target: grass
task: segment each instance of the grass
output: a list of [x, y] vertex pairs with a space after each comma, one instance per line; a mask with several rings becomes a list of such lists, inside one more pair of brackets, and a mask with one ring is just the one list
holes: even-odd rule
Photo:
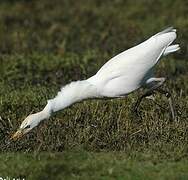
[[[0, 171], [2, 172], [2, 176], [6, 177], [8, 173], [9, 177], [23, 178], [28, 179], [57, 179], [140, 179], [188, 179], [188, 171], [187, 173], [188, 164], [186, 160], [179, 161], [175, 161], [171, 159], [167, 161], [164, 159], [160, 157], [160, 159], [153, 154], [151, 157], [151, 153], [140, 154], [140, 153], [135, 154], [127, 155], [123, 152], [104, 152], [98, 153], [79, 151], [69, 152], [65, 152], [61, 153], [51, 153], [29, 154], [21, 154], [17, 153], [9, 154], [4, 154], [0, 157], [2, 164]], [[17, 172], [14, 170], [16, 165]]]
[[[96, 179], [187, 179], [188, 125], [187, 119], [188, 109], [188, 89], [187, 72], [188, 64], [187, 31], [188, 27], [187, 14], [187, 2], [183, 0], [150, 1], [144, 0], [127, 1], [117, 0], [112, 2], [108, 1], [89, 1], [85, 0], [73, 1], [50, 1], [46, 0], [34, 1], [7, 1], [0, 2], [0, 121], [0, 176], [21, 176], [31, 179], [41, 179], [48, 176], [53, 179], [54, 173], [57, 178], [72, 179], [88, 179], [88, 177]], [[96, 73], [99, 68], [109, 59], [116, 54], [143, 41], [151, 35], [163, 29], [169, 25], [174, 25], [178, 30], [177, 42], [181, 45], [181, 52], [165, 57], [156, 67], [156, 77], [168, 77], [164, 88], [171, 90], [175, 104], [176, 114], [176, 120], [172, 122], [167, 105], [167, 99], [159, 94], [155, 95], [156, 101], [168, 109], [166, 110], [161, 109], [150, 100], [146, 99], [142, 104], [140, 111], [142, 120], [132, 115], [131, 109], [138, 97], [143, 91], [136, 92], [123, 99], [85, 101], [74, 105], [66, 110], [57, 113], [48, 121], [44, 122], [21, 140], [7, 145], [8, 138], [18, 127], [27, 114], [41, 110], [45, 105], [48, 99], [54, 97], [62, 86], [74, 80], [85, 79]]]

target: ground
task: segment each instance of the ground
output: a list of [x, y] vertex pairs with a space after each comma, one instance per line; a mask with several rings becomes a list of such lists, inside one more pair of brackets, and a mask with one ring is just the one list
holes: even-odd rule
[[13, 154], [5, 154], [0, 157], [1, 162], [0, 171], [2, 172], [2, 176], [6, 177], [8, 173], [9, 177], [18, 177], [28, 179], [86, 179], [84, 180], [93, 179], [93, 180], [100, 179], [144, 179], [187, 179], [188, 177], [187, 168], [188, 170], [188, 164], [186, 160], [166, 160], [166, 157], [157, 157], [153, 154], [145, 152], [145, 154], [139, 153], [135, 153], [127, 154], [124, 152], [99, 152], [101, 153], [86, 152], [80, 151], [55, 153], [50, 152], [46, 153], [42, 153]]
[[[187, 46], [188, 36], [188, 23], [187, 19], [188, 5], [185, 0], [164, 1], [160, 0], [156, 1], [139, 0], [89, 1], [85, 0], [73, 1], [48, 0], [32, 1], [0, 1], [0, 137], [0, 177], [24, 177], [28, 179], [42, 179], [46, 177], [50, 179], [86, 179], [90, 178], [97, 179], [188, 179], [187, 167], [188, 159], [188, 95], [188, 70], [188, 50]], [[63, 111], [57, 113], [49, 120], [43, 122], [29, 134], [17, 142], [8, 144], [9, 137], [17, 129], [24, 118], [30, 113], [39, 111], [44, 107], [48, 99], [53, 98], [62, 86], [72, 81], [85, 79], [96, 73], [99, 68], [110, 58], [126, 49], [135, 45], [167, 27], [172, 25], [177, 28], [178, 36], [176, 41], [181, 47], [181, 51], [163, 58], [156, 68], [156, 77], [164, 77], [168, 78], [163, 88], [170, 90], [173, 97], [176, 114], [176, 119], [172, 120], [169, 111], [167, 98], [156, 93], [155, 100], [163, 109], [149, 99], [145, 99], [141, 105], [140, 112], [141, 118], [134, 116], [131, 110], [139, 95], [143, 94], [143, 90], [130, 94], [126, 99], [100, 100], [95, 100], [78, 103]]]

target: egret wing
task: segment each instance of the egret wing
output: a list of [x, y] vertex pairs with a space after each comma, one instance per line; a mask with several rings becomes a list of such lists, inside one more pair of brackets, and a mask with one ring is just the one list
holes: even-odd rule
[[125, 76], [123, 77], [131, 78], [139, 76], [135, 82], [136, 83], [142, 79], [143, 79], [146, 74], [151, 70], [158, 61], [161, 56], [166, 48], [173, 42], [176, 37], [176, 35], [175, 30], [170, 28], [171, 29], [165, 30], [153, 36], [147, 40], [140, 44], [121, 53], [111, 59], [105, 64], [102, 66], [95, 76], [95, 78], [92, 78], [88, 80], [96, 79], [93, 81], [100, 83], [106, 83], [109, 81], [118, 77]]

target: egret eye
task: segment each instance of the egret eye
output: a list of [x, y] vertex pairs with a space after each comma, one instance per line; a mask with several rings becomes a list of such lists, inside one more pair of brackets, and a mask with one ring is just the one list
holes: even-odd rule
[[24, 128], [27, 129], [31, 127], [32, 126], [28, 125]]

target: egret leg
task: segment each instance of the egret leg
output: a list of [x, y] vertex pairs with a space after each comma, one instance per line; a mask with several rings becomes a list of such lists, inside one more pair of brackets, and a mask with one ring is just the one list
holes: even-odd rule
[[[165, 82], [165, 78], [151, 78], [146, 81], [147, 88], [148, 86], [149, 88], [149, 90], [144, 94], [140, 97], [138, 99], [134, 107], [134, 111], [138, 116], [138, 109], [143, 99], [144, 98], [150, 96], [156, 92], [156, 91], [160, 93], [165, 95], [168, 99], [170, 108], [171, 115], [173, 120], [175, 119], [175, 113], [174, 109], [173, 102], [171, 95], [169, 92], [160, 88], [163, 84]], [[160, 105], [158, 106], [162, 108]]]
[[172, 97], [170, 92], [167, 91], [160, 88], [156, 89], [156, 91], [157, 91], [162, 94], [163, 94], [168, 98], [170, 109], [171, 115], [173, 120], [175, 120], [175, 116], [174, 105]]
[[138, 98], [134, 106], [133, 111], [137, 116], [139, 116], [138, 109], [143, 99], [147, 97], [152, 95], [153, 93], [154, 95], [154, 91], [152, 91], [148, 90], [148, 91]]
[[136, 102], [135, 106], [134, 106], [133, 110], [136, 114], [137, 116], [139, 115], [138, 110], [139, 107], [143, 99], [146, 97], [153, 95], [155, 92], [154, 90], [158, 89], [161, 85], [162, 86], [165, 81], [165, 78], [151, 78], [147, 80], [146, 83], [146, 87], [147, 87], [150, 89], [148, 90], [141, 96], [140, 96]]

